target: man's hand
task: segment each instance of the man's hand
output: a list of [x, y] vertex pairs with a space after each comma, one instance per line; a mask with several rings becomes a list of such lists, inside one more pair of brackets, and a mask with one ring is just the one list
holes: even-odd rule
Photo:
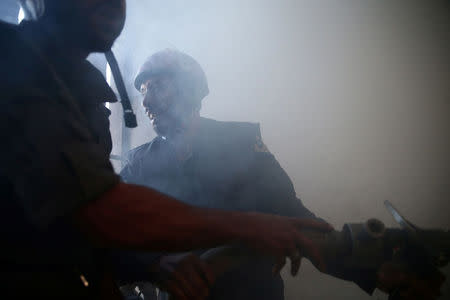
[[244, 235], [244, 241], [245, 245], [258, 251], [275, 257], [277, 260], [277, 264], [274, 269], [274, 273], [278, 271], [284, 266], [287, 256], [291, 261], [291, 273], [294, 277], [299, 269], [301, 257], [303, 255], [309, 258], [315, 264], [317, 268], [323, 272], [325, 271], [325, 263], [317, 246], [302, 233], [302, 229], [315, 230], [328, 232], [334, 229], [328, 224], [321, 221], [310, 219], [291, 218], [264, 214], [260, 213], [252, 213], [245, 224], [239, 224], [239, 228]]
[[432, 300], [437, 299], [440, 295], [440, 289], [446, 278], [442, 274], [438, 272], [426, 278], [420, 278], [415, 274], [408, 272], [403, 268], [397, 264], [389, 262], [382, 265], [377, 275], [378, 282], [377, 287], [384, 292], [393, 295], [395, 292], [396, 300]]
[[165, 291], [171, 294], [171, 296], [178, 300], [196, 299], [200, 300], [208, 297], [212, 285], [214, 281], [214, 276], [209, 270], [207, 265], [197, 256], [190, 253], [185, 254], [162, 256], [157, 263], [151, 267], [151, 271], [158, 273], [159, 280], [156, 283], [160, 289]]

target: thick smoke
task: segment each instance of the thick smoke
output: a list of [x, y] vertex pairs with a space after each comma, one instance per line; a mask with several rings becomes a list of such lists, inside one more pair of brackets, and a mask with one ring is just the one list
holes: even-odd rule
[[[130, 85], [137, 68], [147, 55], [164, 48], [176, 48], [193, 56], [205, 69], [210, 85], [210, 95], [204, 100], [202, 114], [216, 119], [260, 122], [264, 141], [291, 177], [299, 195], [312, 211], [339, 227], [346, 222], [358, 222], [376, 216], [390, 225], [395, 225], [381, 203], [386, 199], [391, 200], [411, 220], [424, 227], [450, 227], [450, 189], [449, 185], [450, 163], [449, 157], [450, 97], [449, 83], [450, 47], [448, 4], [444, 1], [431, 3], [406, 1], [392, 3], [388, 1], [367, 2], [277, 1], [173, 1], [130, 1], [127, 26], [115, 49], [120, 57]], [[355, 286], [319, 274], [306, 265], [299, 278], [287, 279], [286, 299], [369, 299]], [[131, 133], [130, 147], [147, 142], [154, 136], [138, 100], [134, 106], [140, 110], [140, 128]], [[120, 143], [120, 133], [115, 138]]]

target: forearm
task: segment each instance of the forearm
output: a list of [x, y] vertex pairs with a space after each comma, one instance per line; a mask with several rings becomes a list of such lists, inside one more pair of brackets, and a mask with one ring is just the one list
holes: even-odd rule
[[141, 186], [119, 183], [118, 185], [93, 202], [81, 208], [75, 215], [76, 224], [97, 244], [104, 247], [149, 251], [181, 251], [199, 248], [207, 248], [227, 243], [235, 242], [238, 234], [235, 230], [236, 226], [230, 226], [234, 219], [241, 219], [238, 213], [227, 213], [215, 210], [209, 210], [197, 208], [184, 204], [168, 196]]

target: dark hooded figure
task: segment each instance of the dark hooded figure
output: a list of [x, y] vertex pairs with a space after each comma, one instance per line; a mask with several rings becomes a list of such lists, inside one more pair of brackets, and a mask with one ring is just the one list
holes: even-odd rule
[[[153, 188], [191, 205], [206, 208], [218, 208], [232, 211], [269, 213], [284, 216], [316, 219], [313, 213], [308, 210], [297, 197], [291, 180], [262, 141], [259, 124], [240, 122], [224, 122], [200, 117], [201, 101], [209, 92], [206, 76], [200, 65], [190, 56], [177, 50], [167, 49], [151, 55], [142, 66], [135, 80], [135, 86], [143, 95], [143, 106], [157, 135], [153, 140], [130, 151], [125, 165], [120, 175], [125, 182], [138, 184]], [[219, 275], [208, 294], [198, 287], [203, 275], [197, 266], [202, 263], [202, 250], [193, 253], [174, 255], [135, 255], [130, 264], [124, 264], [121, 272], [130, 273], [140, 264], [158, 271], [155, 281], [159, 288], [177, 296], [184, 295], [190, 299], [201, 299], [209, 295], [209, 299], [260, 300], [284, 300], [283, 281], [277, 270], [273, 270], [271, 260], [254, 258]], [[327, 273], [356, 283], [370, 294], [377, 286], [389, 292], [385, 286], [393, 287], [392, 280], [381, 276], [377, 282], [377, 270], [353, 269], [348, 271], [328, 264]], [[436, 296], [431, 286], [427, 297], [431, 299]], [[413, 289], [405, 289], [410, 293]]]
[[123, 28], [125, 20], [125, 0], [22, 0], [27, 16], [36, 19], [16, 25], [0, 23], [0, 123], [0, 136], [2, 143], [0, 155], [0, 189], [2, 204], [0, 223], [2, 244], [1, 251], [1, 299], [114, 299], [120, 296], [108, 272], [107, 255], [110, 249], [132, 249], [142, 251], [184, 251], [237, 242], [281, 260], [301, 250], [316, 254], [317, 262], [320, 258], [315, 246], [305, 240], [300, 230], [304, 226], [330, 231], [329, 225], [312, 221], [259, 214], [234, 213], [192, 207], [151, 189], [121, 182], [114, 172], [109, 160], [111, 145], [108, 115], [104, 102], [116, 102], [115, 96], [99, 72], [85, 59], [90, 53], [108, 51]]

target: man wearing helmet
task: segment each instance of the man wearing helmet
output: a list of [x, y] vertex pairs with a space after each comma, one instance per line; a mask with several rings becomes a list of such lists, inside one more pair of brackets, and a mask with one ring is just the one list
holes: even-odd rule
[[125, 19], [125, 0], [23, 0], [23, 4], [28, 16], [37, 20], [23, 22], [18, 26], [0, 22], [0, 55], [1, 75], [0, 88], [2, 108], [0, 114], [2, 147], [0, 155], [0, 191], [3, 201], [0, 220], [2, 241], [1, 266], [1, 294], [6, 299], [42, 298], [47, 299], [115, 299], [119, 297], [107, 271], [106, 254], [112, 249], [132, 249], [140, 251], [182, 251], [238, 242], [281, 260], [288, 256], [292, 257], [294, 268], [299, 262], [295, 255], [299, 248], [321, 262], [317, 250], [299, 231], [303, 226], [330, 231], [329, 225], [312, 221], [259, 214], [235, 213], [189, 206], [152, 189], [121, 182], [108, 161], [111, 148], [108, 114], [103, 102], [116, 102], [115, 96], [99, 72], [85, 59], [89, 53], [107, 51], [121, 32]]
[[[120, 175], [125, 182], [140, 184], [160, 191], [195, 206], [240, 211], [253, 211], [293, 217], [316, 218], [296, 196], [295, 190], [288, 176], [262, 141], [258, 124], [239, 122], [220, 122], [200, 116], [201, 101], [209, 92], [206, 77], [200, 65], [191, 56], [176, 50], [166, 49], [150, 56], [140, 69], [135, 80], [135, 86], [143, 95], [143, 106], [157, 135], [153, 140], [130, 151], [126, 164]], [[133, 266], [125, 267], [124, 272], [137, 267], [136, 261], [158, 271], [159, 276], [154, 279], [160, 288], [178, 297], [203, 298], [209, 294], [211, 299], [271, 299], [284, 299], [283, 283], [279, 273], [274, 274], [269, 261], [256, 258], [218, 277], [210, 291], [202, 278], [209, 270], [200, 257], [202, 251], [188, 254], [170, 255], [156, 254], [144, 257], [136, 256]], [[386, 274], [379, 272], [379, 282], [373, 270], [345, 270], [329, 266], [328, 273], [343, 279], [354, 281], [369, 294], [377, 286], [389, 292], [384, 286], [396, 286], [400, 281], [406, 286], [410, 286], [409, 282], [400, 280], [394, 284], [392, 278], [404, 278], [395, 273]], [[433, 299], [435, 289], [430, 287], [424, 299]]]
[[[313, 214], [305, 208], [295, 194], [291, 181], [262, 141], [258, 124], [239, 122], [222, 122], [200, 117], [201, 101], [209, 92], [206, 76], [200, 65], [190, 56], [177, 50], [165, 49], [150, 56], [140, 69], [135, 80], [135, 87], [144, 95], [143, 106], [157, 135], [153, 140], [130, 151], [126, 164], [120, 175], [125, 182], [148, 186], [195, 206], [240, 211], [254, 211], [287, 216], [298, 216], [314, 218]], [[284, 299], [283, 283], [279, 274], [273, 274], [271, 261], [256, 259], [218, 279], [211, 290], [211, 299]], [[155, 254], [144, 259], [140, 256], [144, 265], [150, 262], [152, 268], [158, 270], [162, 278], [156, 281], [162, 289], [177, 295], [182, 294], [197, 298], [207, 294], [207, 285], [202, 283], [201, 273], [195, 272], [196, 266], [202, 263], [196, 254], [167, 256]]]

